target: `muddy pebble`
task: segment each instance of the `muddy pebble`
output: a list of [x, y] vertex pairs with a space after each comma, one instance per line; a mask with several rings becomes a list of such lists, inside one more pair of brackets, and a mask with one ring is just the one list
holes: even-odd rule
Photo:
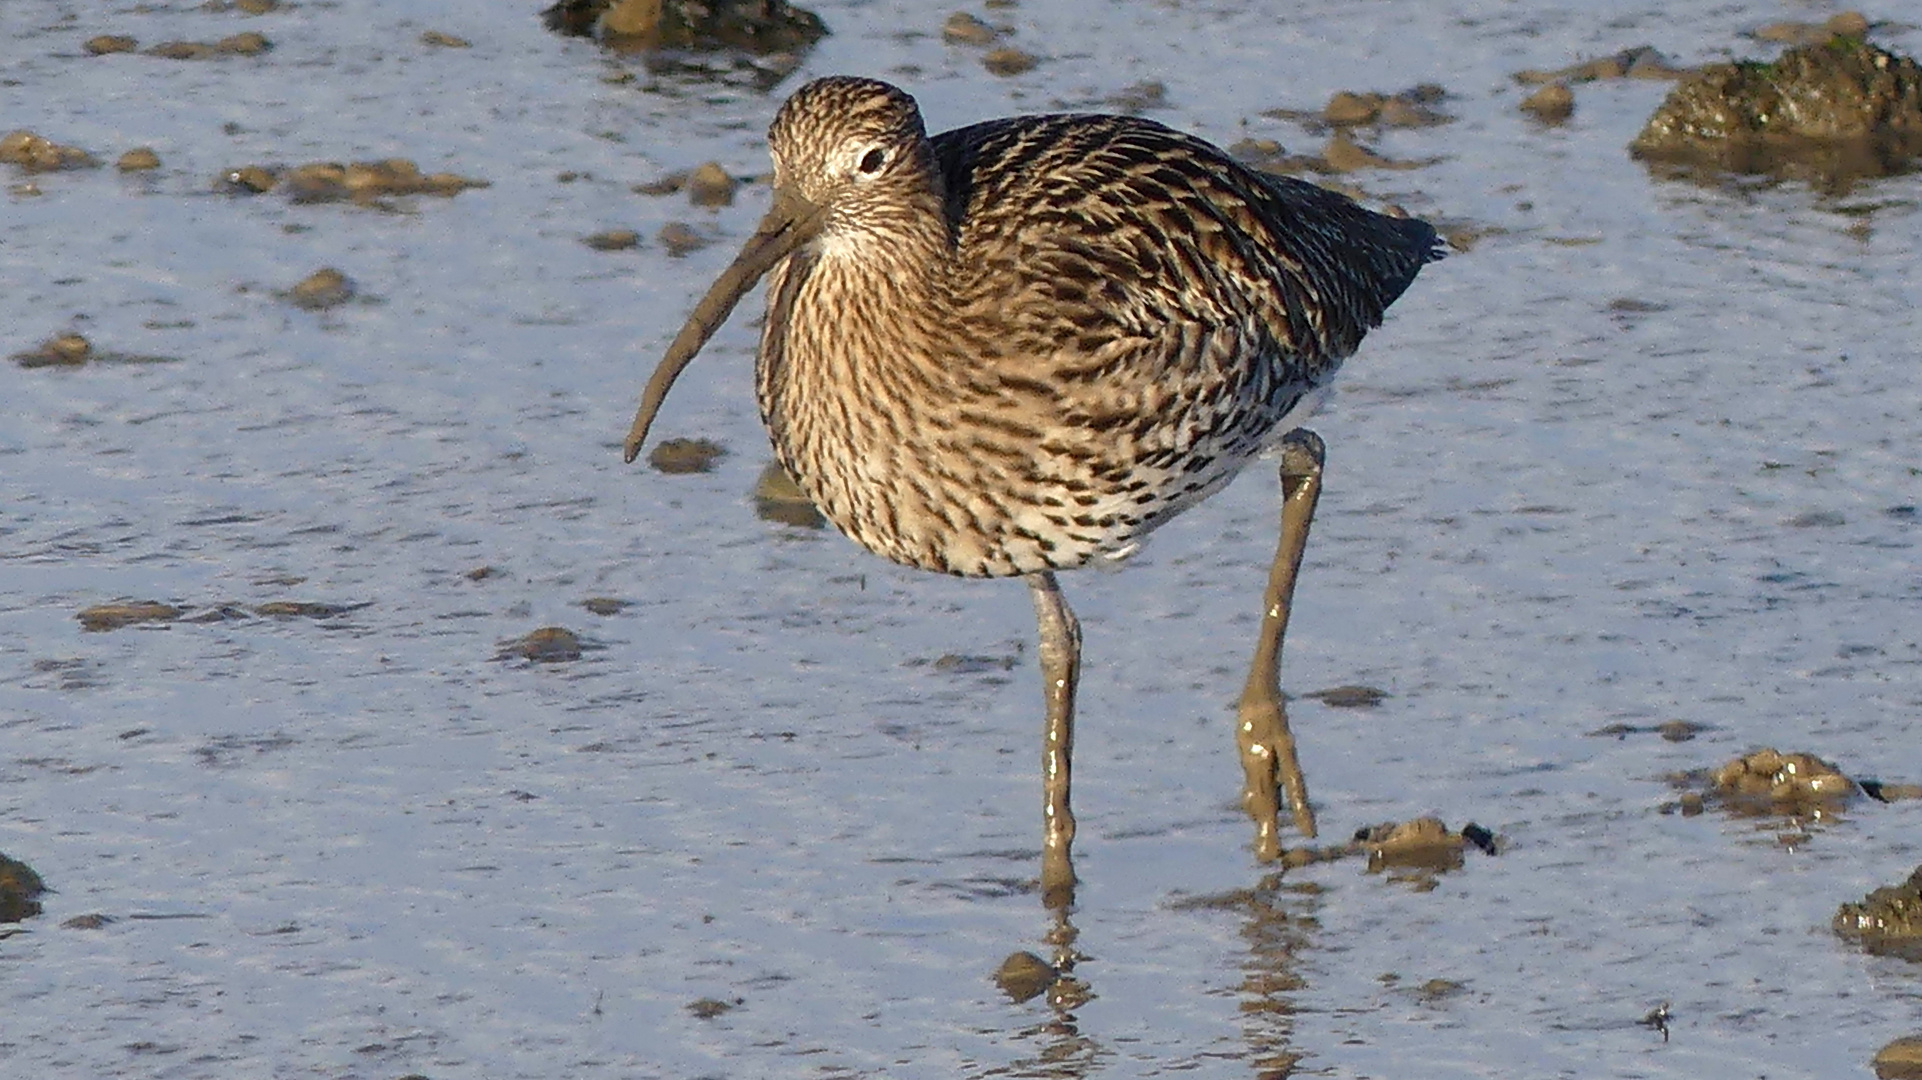
[[1568, 84], [1561, 82], [1553, 82], [1544, 85], [1523, 99], [1519, 107], [1545, 124], [1560, 124], [1572, 116], [1575, 106], [1574, 95]]
[[91, 357], [93, 351], [90, 341], [78, 333], [69, 332], [56, 335], [31, 350], [14, 354], [11, 358], [23, 368], [33, 368], [53, 366], [77, 366], [83, 364]]
[[1763, 41], [1797, 46], [1823, 43], [1834, 37], [1863, 38], [1872, 27], [1866, 16], [1857, 11], [1844, 11], [1831, 16], [1822, 23], [1786, 21], [1767, 24], [1750, 32], [1750, 36]]
[[582, 242], [592, 249], [599, 251], [617, 251], [634, 249], [640, 244], [640, 237], [636, 230], [625, 228], [617, 228], [594, 233], [582, 238]]
[[228, 171], [221, 176], [217, 186], [231, 194], [260, 194], [271, 190], [278, 182], [278, 174], [273, 170], [259, 165], [250, 165]]
[[1028, 72], [1038, 65], [1039, 61], [1035, 55], [1020, 49], [1011, 47], [1003, 47], [991, 50], [982, 56], [982, 63], [986, 70], [993, 75], [1006, 77], [1019, 75]]
[[273, 13], [281, 8], [280, 0], [235, 0], [234, 7], [242, 13], [255, 16]]
[[435, 30], [427, 30], [422, 33], [419, 40], [425, 45], [433, 47], [454, 48], [470, 48], [472, 44], [469, 40], [450, 34]]
[[950, 44], [974, 46], [990, 45], [1002, 36], [1001, 32], [976, 16], [966, 12], [955, 12], [948, 16], [942, 27], [941, 34], [943, 41]]
[[685, 184], [691, 203], [701, 207], [722, 207], [731, 205], [740, 182], [730, 175], [716, 162], [708, 162], [698, 166], [687, 175]]
[[1871, 1063], [1878, 1080], [1922, 1080], [1922, 1033], [1898, 1038], [1887, 1044], [1878, 1051]]
[[201, 42], [171, 41], [156, 45], [146, 50], [146, 55], [167, 59], [184, 60], [203, 60], [215, 57], [219, 54], [213, 44]]
[[1319, 700], [1325, 705], [1335, 708], [1373, 708], [1391, 695], [1375, 687], [1356, 685], [1343, 685], [1303, 695], [1306, 698]]
[[1016, 952], [1007, 957], [997, 969], [993, 977], [995, 984], [1012, 1002], [1021, 1003], [1037, 997], [1054, 984], [1060, 973], [1051, 965], [1035, 954], [1024, 950]]
[[63, 921], [60, 925], [62, 929], [89, 930], [100, 929], [117, 921], [111, 917], [100, 913], [90, 913], [73, 916]]
[[828, 32], [824, 22], [811, 12], [780, 0], [584, 0], [559, 0], [540, 14], [547, 29], [560, 34], [597, 37], [617, 48], [654, 48], [707, 50], [732, 49], [763, 57], [805, 50]]
[[656, 240], [661, 243], [671, 257], [680, 257], [709, 245], [711, 241], [683, 222], [670, 222], [663, 226], [656, 235]]
[[689, 1003], [684, 1009], [696, 1017], [703, 1020], [716, 1018], [744, 1004], [744, 999], [737, 998], [730, 1002], [717, 999], [704, 997]]
[[637, 194], [656, 197], [673, 194], [681, 190], [686, 184], [691, 173], [688, 169], [669, 173], [655, 180], [632, 185], [630, 189]]
[[272, 50], [273, 45], [265, 36], [257, 32], [248, 31], [217, 41], [215, 47], [219, 52], [225, 54], [250, 56], [263, 54]]
[[657, 471], [668, 474], [686, 474], [711, 472], [715, 464], [727, 452], [721, 444], [705, 438], [661, 440], [648, 455], [649, 464]]
[[826, 526], [826, 520], [802, 489], [777, 461], [770, 461], [757, 478], [752, 494], [757, 516], [767, 522], [811, 529], [820, 529]]
[[184, 609], [152, 601], [116, 602], [91, 606], [78, 612], [75, 617], [86, 631], [107, 631], [142, 623], [175, 621], [185, 613]]
[[105, 34], [88, 39], [83, 47], [89, 54], [99, 56], [136, 51], [138, 45], [137, 40], [131, 36], [123, 35]]
[[1463, 866], [1466, 841], [1463, 834], [1450, 832], [1442, 821], [1431, 816], [1401, 823], [1387, 823], [1358, 830], [1354, 839], [1368, 855], [1368, 870], [1372, 873], [1394, 868], [1441, 871], [1458, 869]]
[[1154, 80], [1147, 80], [1130, 85], [1108, 96], [1105, 100], [1106, 105], [1121, 112], [1134, 113], [1165, 106], [1167, 99], [1167, 90], [1164, 83]]
[[1856, 942], [1869, 952], [1922, 962], [1922, 866], [1918, 866], [1903, 883], [1874, 889], [1861, 902], [1843, 903], [1832, 921], [1832, 928], [1838, 934]]
[[0, 852], [0, 922], [19, 922], [38, 915], [43, 911], [38, 898], [45, 893], [44, 883], [37, 873], [26, 863]]
[[422, 174], [416, 164], [409, 159], [391, 158], [345, 164], [334, 162], [312, 162], [289, 170], [278, 179], [291, 201], [298, 203], [317, 203], [349, 200], [362, 203], [373, 203], [385, 197], [422, 194], [450, 197], [469, 187], [485, 187], [487, 182], [468, 179], [451, 173]]
[[96, 167], [99, 163], [92, 155], [75, 147], [60, 145], [30, 131], [16, 130], [0, 138], [0, 162], [15, 164], [29, 172], [37, 172]]
[[1843, 806], [1857, 794], [1857, 786], [1830, 763], [1807, 753], [1782, 753], [1766, 747], [1719, 767], [1711, 776], [1712, 790], [1731, 806], [1758, 812], [1819, 812]]
[[1581, 62], [1564, 68], [1549, 70], [1530, 69], [1515, 73], [1515, 80], [1524, 84], [1539, 84], [1559, 81], [1573, 83], [1627, 78], [1674, 79], [1688, 74], [1688, 69], [1677, 67], [1652, 46], [1643, 45], [1626, 49], [1614, 54]]
[[254, 606], [253, 615], [266, 618], [300, 618], [323, 619], [333, 618], [369, 606], [369, 603], [342, 604], [304, 601], [270, 601]]
[[1337, 91], [1322, 109], [1322, 118], [1328, 123], [1334, 125], [1356, 125], [1370, 123], [1378, 116], [1383, 98], [1379, 95], [1365, 95], [1347, 91]]
[[1342, 173], [1373, 168], [1398, 168], [1400, 164], [1360, 145], [1344, 130], [1338, 129], [1329, 139], [1321, 154], [1321, 158], [1327, 170], [1337, 173]]
[[1382, 103], [1376, 121], [1385, 127], [1409, 128], [1435, 126], [1449, 122], [1452, 118], [1431, 107], [1431, 101], [1437, 101], [1446, 95], [1439, 86], [1424, 84], [1389, 98]]
[[538, 663], [553, 663], [580, 660], [585, 647], [577, 634], [562, 627], [551, 626], [537, 629], [521, 637], [501, 644], [494, 659], [524, 659]]
[[116, 160], [116, 167], [119, 171], [126, 172], [142, 171], [156, 169], [160, 166], [160, 159], [155, 151], [148, 147], [138, 147], [125, 152]]
[[497, 567], [483, 565], [466, 571], [463, 575], [469, 581], [479, 582], [498, 576], [502, 573]]
[[610, 616], [616, 615], [632, 604], [628, 601], [610, 597], [599, 596], [583, 599], [579, 605], [593, 615]]
[[355, 283], [343, 273], [331, 267], [322, 267], [280, 295], [290, 303], [303, 309], [316, 311], [329, 309], [345, 303], [354, 297], [357, 291]]

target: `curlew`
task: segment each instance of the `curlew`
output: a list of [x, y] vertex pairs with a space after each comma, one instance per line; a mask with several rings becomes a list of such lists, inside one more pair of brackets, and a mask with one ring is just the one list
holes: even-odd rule
[[1442, 250], [1427, 222], [1373, 212], [1311, 183], [1249, 171], [1216, 147], [1146, 119], [1101, 115], [1045, 115], [997, 119], [929, 137], [914, 98], [883, 81], [831, 76], [804, 85], [781, 106], [768, 132], [774, 171], [772, 206], [742, 250], [699, 302], [649, 380], [623, 451], [633, 462], [672, 383], [747, 292], [765, 275], [768, 309], [755, 371], [759, 407], [778, 459], [838, 529], [868, 550], [904, 565], [966, 577], [1025, 577], [1036, 607], [1044, 691], [1042, 894], [1049, 907], [1064, 908], [1072, 898], [1070, 772], [1081, 631], [1054, 573], [1129, 554], [1150, 531], [1222, 487], [1261, 452], [1280, 450], [1283, 518], [1254, 658], [1237, 710], [1237, 737], [1258, 858], [1279, 856], [1278, 788], [1300, 833], [1314, 836], [1314, 819], [1279, 688], [1279, 663], [1295, 582], [1319, 492], [1326, 449], [1317, 435], [1294, 425], [1388, 307]]

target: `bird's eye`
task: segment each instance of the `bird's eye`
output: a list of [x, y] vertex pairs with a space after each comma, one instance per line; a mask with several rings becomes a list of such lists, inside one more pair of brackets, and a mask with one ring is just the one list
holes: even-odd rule
[[877, 148], [869, 151], [863, 156], [858, 165], [859, 171], [866, 175], [873, 175], [879, 172], [886, 162], [887, 156], [884, 150]]

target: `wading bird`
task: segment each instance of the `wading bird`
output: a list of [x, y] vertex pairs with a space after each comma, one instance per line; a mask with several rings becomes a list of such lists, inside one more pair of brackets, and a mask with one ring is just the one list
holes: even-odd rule
[[1025, 577], [1037, 610], [1045, 703], [1042, 897], [1053, 908], [1072, 898], [1070, 770], [1081, 633], [1054, 573], [1129, 554], [1150, 531], [1222, 487], [1263, 450], [1281, 450], [1282, 527], [1254, 661], [1238, 708], [1237, 733], [1259, 858], [1278, 857], [1278, 785], [1302, 834], [1316, 829], [1279, 689], [1278, 666], [1295, 581], [1320, 488], [1323, 441], [1294, 424], [1424, 264], [1441, 256], [1436, 231], [1424, 221], [1375, 213], [1309, 182], [1252, 172], [1212, 145], [1145, 119], [1102, 115], [1023, 115], [928, 136], [915, 100], [896, 87], [868, 79], [832, 76], [803, 85], [779, 110], [768, 135], [774, 168], [772, 209], [695, 309], [650, 378], [623, 450], [634, 461], [671, 383], [763, 275], [769, 305], [756, 367], [757, 400], [777, 457], [829, 520], [866, 549], [904, 565], [968, 577]]

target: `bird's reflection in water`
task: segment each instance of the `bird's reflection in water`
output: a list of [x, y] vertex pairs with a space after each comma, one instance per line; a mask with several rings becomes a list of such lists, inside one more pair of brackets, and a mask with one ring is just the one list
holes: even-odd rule
[[1307, 986], [1298, 971], [1300, 955], [1307, 949], [1317, 928], [1321, 889], [1311, 882], [1284, 883], [1282, 872], [1268, 873], [1253, 887], [1216, 894], [1181, 898], [1168, 905], [1172, 911], [1231, 912], [1241, 915], [1240, 934], [1248, 949], [1241, 963], [1241, 979], [1236, 987], [1249, 1063], [1257, 1080], [1279, 1080], [1293, 1075], [1302, 1056], [1293, 1046], [1295, 1004], [1291, 996]]
[[1044, 997], [1051, 1013], [1046, 1020], [1016, 1034], [1021, 1039], [1039, 1044], [1036, 1056], [1016, 1061], [990, 1075], [1020, 1077], [1078, 1078], [1093, 1075], [1108, 1055], [1096, 1041], [1080, 1032], [1074, 1012], [1095, 996], [1087, 982], [1074, 974], [1076, 963], [1084, 958], [1075, 945], [1078, 934], [1065, 904], [1049, 908], [1050, 926], [1041, 940], [1050, 958], [1025, 950], [1012, 953], [994, 974], [996, 985], [1016, 1004]]

